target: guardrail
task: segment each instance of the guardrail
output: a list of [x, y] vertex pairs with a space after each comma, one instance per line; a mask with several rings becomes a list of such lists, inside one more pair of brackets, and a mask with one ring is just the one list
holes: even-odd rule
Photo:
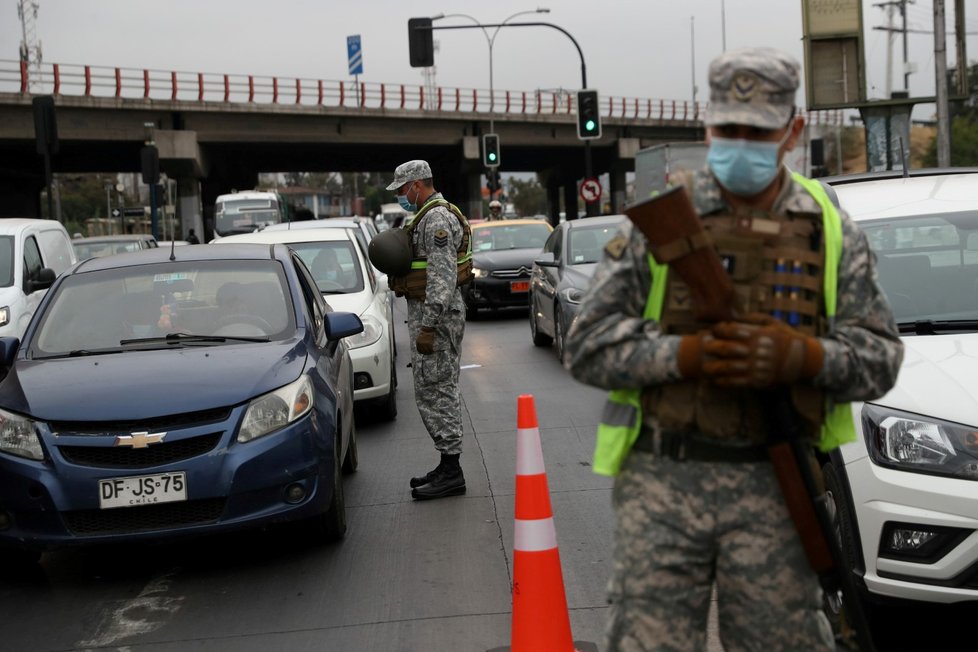
[[[184, 72], [129, 68], [50, 63], [43, 64], [38, 78], [31, 78], [26, 61], [0, 60], [0, 92], [196, 102], [243, 103], [304, 106], [317, 106], [446, 112], [474, 112], [512, 114], [575, 114], [574, 91], [522, 91], [496, 90], [492, 93], [485, 89], [438, 87], [430, 94], [423, 85], [413, 85], [195, 72]], [[688, 101], [608, 96], [600, 98], [602, 117], [679, 121], [699, 121], [706, 104]], [[804, 114], [814, 124], [842, 124], [842, 111], [818, 111]]]

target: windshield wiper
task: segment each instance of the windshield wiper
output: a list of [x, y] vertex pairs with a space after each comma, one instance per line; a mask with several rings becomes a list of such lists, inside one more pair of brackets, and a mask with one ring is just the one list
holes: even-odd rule
[[35, 356], [32, 358], [36, 360], [47, 359], [93, 356], [120, 353], [123, 351], [118, 348], [109, 348], [107, 349], [98, 349], [94, 350], [84, 349], [77, 349], [64, 353], [42, 356]]
[[898, 322], [898, 328], [900, 333], [912, 333], [918, 335], [935, 335], [942, 332], [950, 332], [959, 331], [963, 332], [978, 331], [978, 320], [921, 320], [902, 322]]
[[137, 338], [120, 340], [120, 346], [125, 346], [135, 344], [145, 344], [164, 343], [168, 345], [177, 344], [210, 343], [221, 343], [230, 340], [238, 341], [261, 342], [268, 342], [269, 338], [264, 336], [260, 337], [248, 336], [235, 336], [200, 335], [180, 333], [170, 333], [165, 336], [161, 337]]

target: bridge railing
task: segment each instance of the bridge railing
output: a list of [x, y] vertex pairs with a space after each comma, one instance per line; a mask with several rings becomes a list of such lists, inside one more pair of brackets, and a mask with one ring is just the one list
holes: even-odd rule
[[[562, 89], [529, 91], [496, 90], [491, 94], [487, 89], [438, 87], [429, 93], [425, 86], [386, 83], [191, 72], [50, 63], [42, 64], [39, 78], [31, 78], [26, 62], [0, 59], [0, 92], [196, 102], [244, 103], [303, 106], [321, 106], [443, 112], [473, 112], [507, 114], [575, 114], [574, 92]], [[706, 107], [705, 103], [675, 100], [605, 96], [601, 98], [602, 116], [609, 117], [674, 121], [700, 121]], [[842, 124], [842, 111], [819, 111], [807, 116], [810, 121], [819, 124]]]

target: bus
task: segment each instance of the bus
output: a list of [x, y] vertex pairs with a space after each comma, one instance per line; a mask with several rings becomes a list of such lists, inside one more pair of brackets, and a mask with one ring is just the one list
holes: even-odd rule
[[258, 227], [284, 222], [287, 218], [287, 206], [282, 196], [277, 191], [261, 191], [256, 190], [235, 192], [218, 196], [215, 203], [214, 240], [230, 235], [254, 232]]

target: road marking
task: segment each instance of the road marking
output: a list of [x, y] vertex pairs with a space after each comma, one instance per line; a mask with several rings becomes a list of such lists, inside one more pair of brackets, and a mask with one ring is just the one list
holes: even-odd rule
[[114, 609], [104, 611], [92, 638], [78, 642], [78, 646], [84, 648], [96, 648], [110, 645], [122, 639], [152, 632], [164, 625], [181, 607], [184, 597], [164, 595], [169, 591], [172, 577], [181, 569], [175, 568], [150, 581], [135, 599], [123, 601], [111, 601], [116, 605]]
[[460, 366], [460, 370], [463, 369], [479, 368], [483, 365], [477, 364], [471, 364], [467, 365]]

